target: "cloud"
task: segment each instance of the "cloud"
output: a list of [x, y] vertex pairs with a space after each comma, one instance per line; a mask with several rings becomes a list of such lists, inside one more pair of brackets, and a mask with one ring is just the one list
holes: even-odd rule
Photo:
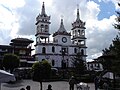
[[25, 3], [24, 0], [19, 1], [17, 0], [0, 0], [0, 4], [1, 4], [11, 9], [14, 9], [24, 6]]
[[11, 11], [12, 10], [10, 10], [6, 7], [0, 4], [0, 37], [1, 35], [0, 40], [1, 44], [2, 44], [6, 43], [5, 44], [10, 40], [8, 39], [12, 36], [10, 36], [12, 31], [12, 29], [14, 25], [15, 21], [15, 17]]
[[34, 0], [25, 0], [25, 5], [23, 7], [19, 8], [16, 9], [16, 15], [18, 18], [19, 26], [19, 30], [17, 34], [22, 35], [31, 35], [35, 34], [35, 23], [36, 17], [39, 13], [39, 11], [40, 5], [38, 1], [36, 0], [32, 1]]
[[[104, 19], [99, 21], [97, 20], [91, 20], [93, 21], [89, 20], [91, 21], [88, 20], [87, 25], [87, 30], [86, 28], [87, 35], [86, 35], [88, 39], [87, 40], [87, 44], [88, 48], [87, 51], [88, 51], [87, 53], [89, 54], [88, 58], [91, 59], [89, 58], [93, 59], [98, 57], [102, 54], [102, 50], [105, 48], [108, 48], [109, 46], [112, 42], [113, 38], [115, 38], [115, 36], [116, 36], [118, 32], [115, 30], [113, 26], [115, 19], [116, 16], [115, 15], [111, 16], [111, 17], [107, 19], [108, 18], [104, 18]], [[91, 23], [90, 25], [89, 26], [90, 21]], [[94, 23], [91, 22], [96, 22]]]
[[[102, 20], [98, 20], [98, 16], [100, 12], [103, 12], [100, 9], [100, 5], [91, 0], [78, 0], [80, 1], [72, 0], [28, 0], [20, 0], [22, 1], [14, 0], [1, 0], [0, 3], [0, 42], [2, 42], [4, 44], [9, 43], [9, 42], [12, 38], [21, 37], [33, 38], [33, 39], [35, 43], [35, 36], [36, 28], [35, 24], [36, 22], [36, 18], [39, 13], [41, 13], [42, 2], [44, 1], [45, 3], [46, 14], [51, 16], [50, 34], [51, 32], [51, 34], [56, 31], [57, 31], [60, 25], [60, 21], [61, 15], [63, 15], [64, 23], [64, 25], [67, 31], [71, 31], [72, 25], [71, 27], [71, 23], [75, 21], [76, 17], [76, 12], [77, 4], [79, 4], [80, 14], [81, 21], [82, 20], [86, 22], [86, 26], [87, 48], [88, 46], [87, 51], [88, 57], [86, 57], [90, 60], [96, 58], [96, 57], [101, 55], [102, 49], [109, 46], [112, 41], [112, 39], [116, 36], [117, 32], [112, 25], [113, 25], [115, 16], [113, 15], [108, 18], [103, 18]], [[110, 2], [114, 3], [115, 7], [117, 3], [115, 0], [107, 0], [107, 2], [104, 1], [106, 0], [99, 0], [99, 2], [105, 3]]]
[[90, 60], [94, 59], [98, 57], [102, 54], [102, 50], [105, 48], [109, 47], [109, 46], [112, 42], [113, 38], [117, 35], [118, 32], [114, 29], [113, 25], [115, 22], [115, 17], [117, 16], [113, 15], [108, 18], [103, 18], [102, 20], [98, 20], [98, 16], [100, 12], [103, 12], [100, 9], [100, 8], [99, 4], [98, 4], [93, 1], [88, 1], [90, 2], [85, 2], [87, 3], [83, 5], [87, 5], [83, 7], [84, 6], [80, 6], [81, 14], [81, 19], [85, 21], [86, 21], [86, 29], [87, 45], [88, 49], [87, 47], [87, 52], [88, 56], [87, 59]]

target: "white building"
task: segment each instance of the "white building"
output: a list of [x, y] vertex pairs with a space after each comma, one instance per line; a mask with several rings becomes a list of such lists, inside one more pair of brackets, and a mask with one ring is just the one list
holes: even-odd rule
[[86, 64], [87, 70], [92, 71], [103, 71], [103, 65], [100, 63], [96, 61], [91, 61], [93, 62], [87, 62], [87, 66]]
[[35, 35], [36, 39], [36, 43], [35, 48], [36, 46], [35, 52], [35, 56], [37, 60], [41, 60], [45, 59], [49, 61], [53, 67], [72, 67], [72, 61], [71, 63], [72, 57], [73, 57], [79, 52], [81, 53], [81, 57], [85, 62], [86, 60], [86, 46], [85, 27], [85, 22], [81, 21], [79, 17], [79, 9], [77, 9], [77, 17], [75, 21], [75, 22], [72, 23], [72, 26], [71, 33], [68, 33], [64, 26], [63, 21], [63, 19], [61, 19], [61, 23], [59, 29], [54, 33], [53, 34], [53, 40], [51, 43], [50, 38], [50, 32], [49, 28], [51, 23], [50, 20], [50, 16], [47, 15], [45, 11], [45, 6], [43, 2], [41, 13], [37, 16], [36, 21], [36, 33]]

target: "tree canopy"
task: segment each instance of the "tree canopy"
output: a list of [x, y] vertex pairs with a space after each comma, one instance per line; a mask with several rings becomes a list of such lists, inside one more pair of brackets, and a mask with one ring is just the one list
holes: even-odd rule
[[103, 56], [107, 56], [107, 57], [103, 59], [106, 59], [102, 61], [102, 63], [104, 67], [104, 69], [111, 70], [117, 73], [120, 73], [119, 69], [120, 67], [120, 37], [119, 36], [115, 36], [117, 37], [113, 39], [115, 40], [113, 40], [111, 45], [110, 45], [108, 49], [106, 47], [103, 51]]
[[39, 61], [33, 64], [32, 68], [33, 72], [33, 80], [39, 82], [40, 82], [41, 89], [39, 90], [42, 90], [42, 81], [45, 80], [49, 79], [51, 74], [51, 67], [50, 63], [46, 60], [44, 60], [40, 62]]
[[74, 69], [74, 73], [77, 75], [83, 75], [85, 70], [86, 70], [86, 67], [85, 62], [82, 58], [80, 53], [76, 53], [78, 54], [74, 57], [73, 56], [72, 63], [74, 68], [72, 69]]
[[10, 70], [11, 74], [12, 72], [13, 71], [15, 67], [16, 68], [19, 66], [20, 62], [19, 57], [17, 55], [13, 54], [5, 54], [3, 60], [2, 64], [3, 62], [3, 66], [6, 70]]

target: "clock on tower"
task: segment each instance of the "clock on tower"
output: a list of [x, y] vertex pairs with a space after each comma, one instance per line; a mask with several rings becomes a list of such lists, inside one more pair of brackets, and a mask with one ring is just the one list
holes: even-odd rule
[[67, 42], [67, 38], [65, 37], [63, 37], [62, 40], [63, 43], [66, 43]]

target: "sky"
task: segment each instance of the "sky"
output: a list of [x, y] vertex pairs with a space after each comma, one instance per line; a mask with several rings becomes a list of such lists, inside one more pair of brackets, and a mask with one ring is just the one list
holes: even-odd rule
[[86, 31], [86, 39], [87, 37], [86, 43], [88, 48], [87, 49], [87, 60], [90, 61], [102, 55], [102, 51], [104, 48], [108, 48], [112, 41], [116, 36], [118, 33], [118, 31], [114, 29], [113, 25], [115, 22], [116, 15], [115, 11], [120, 10], [120, 9], [117, 4], [120, 0], [0, 0], [0, 44], [3, 45], [7, 45], [9, 44], [11, 39], [18, 38], [18, 37], [22, 38], [26, 38], [34, 40], [34, 42], [33, 47], [35, 43], [35, 35], [36, 29], [35, 25], [36, 21], [36, 18], [41, 11], [42, 4], [44, 1], [45, 5], [45, 8], [47, 15], [51, 16], [51, 20], [50, 31], [51, 34], [58, 30], [59, 29], [61, 16], [63, 16], [65, 29], [69, 32], [70, 32], [72, 27], [71, 23], [72, 23], [75, 21], [76, 17], [77, 5], [79, 5], [80, 14], [80, 18], [81, 20], [86, 22], [86, 28], [85, 33]]

